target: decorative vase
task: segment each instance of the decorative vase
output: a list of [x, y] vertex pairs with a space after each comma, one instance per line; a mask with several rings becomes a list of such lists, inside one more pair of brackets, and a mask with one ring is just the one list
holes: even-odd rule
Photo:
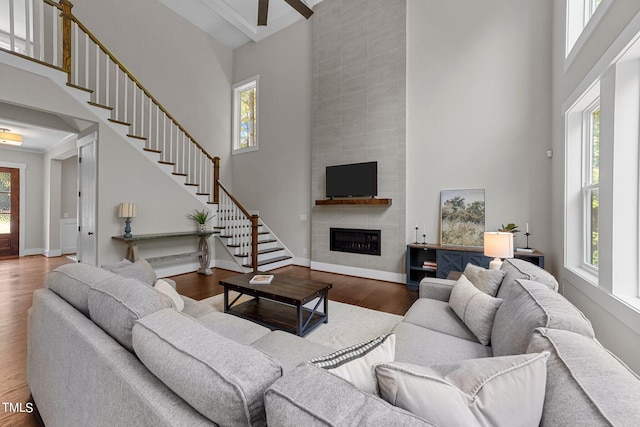
[[198, 231], [201, 232], [205, 232], [207, 231], [207, 227], [206, 224], [198, 224]]

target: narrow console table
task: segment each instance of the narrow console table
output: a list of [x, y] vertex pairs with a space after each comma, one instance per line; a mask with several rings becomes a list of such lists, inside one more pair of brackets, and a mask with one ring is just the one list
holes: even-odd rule
[[113, 236], [112, 239], [125, 242], [127, 246], [125, 258], [134, 263], [138, 258], [137, 242], [167, 239], [172, 238], [193, 236], [199, 238], [198, 244], [196, 252], [183, 253], [158, 257], [146, 258], [150, 262], [168, 260], [176, 260], [184, 257], [195, 256], [199, 258], [200, 268], [196, 271], [200, 274], [209, 275], [213, 273], [209, 267], [211, 257], [208, 239], [212, 234], [219, 233], [216, 231], [195, 231], [191, 232], [181, 232], [134, 235], [130, 237], [118, 236]]
[[[447, 278], [451, 272], [462, 272], [468, 263], [481, 266], [487, 268], [492, 258], [484, 256], [483, 247], [468, 247], [446, 246], [434, 244], [408, 244], [406, 255], [406, 280], [407, 288], [411, 290], [417, 290], [421, 280], [425, 277]], [[515, 252], [513, 257], [528, 261], [544, 269], [544, 254], [535, 250], [533, 253], [523, 252]]]

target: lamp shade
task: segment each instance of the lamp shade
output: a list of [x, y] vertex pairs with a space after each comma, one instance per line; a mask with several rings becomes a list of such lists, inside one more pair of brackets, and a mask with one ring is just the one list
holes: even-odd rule
[[512, 258], [514, 253], [513, 240], [513, 234], [509, 232], [484, 232], [484, 255], [491, 257], [504, 258]]
[[119, 204], [118, 209], [118, 217], [121, 218], [133, 218], [137, 216], [137, 208], [135, 203], [131, 202], [123, 202]]

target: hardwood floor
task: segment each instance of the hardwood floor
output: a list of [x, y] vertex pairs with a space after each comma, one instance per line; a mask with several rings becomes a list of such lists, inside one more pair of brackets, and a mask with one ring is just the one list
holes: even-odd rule
[[[65, 257], [49, 258], [38, 256], [20, 258], [0, 261], [0, 371], [2, 375], [0, 382], [0, 426], [43, 426], [36, 413], [11, 412], [9, 406], [3, 403], [21, 404], [23, 410], [27, 409], [26, 405], [30, 400], [30, 393], [26, 384], [25, 373], [26, 362], [27, 310], [31, 306], [33, 290], [44, 287], [47, 273], [63, 264], [73, 262]], [[275, 273], [332, 283], [329, 298], [333, 300], [396, 314], [404, 314], [418, 297], [417, 292], [407, 291], [404, 285], [310, 270], [304, 267], [289, 266], [273, 271]], [[220, 280], [240, 273], [213, 268], [213, 275], [207, 276], [190, 273], [171, 277], [176, 281], [178, 293], [200, 300], [222, 293], [224, 289], [218, 284]]]

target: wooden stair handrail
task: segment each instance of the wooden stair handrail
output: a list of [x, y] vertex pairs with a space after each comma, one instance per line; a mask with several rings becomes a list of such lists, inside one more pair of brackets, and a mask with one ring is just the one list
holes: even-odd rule
[[[81, 30], [111, 59], [138, 87], [169, 119], [173, 121], [177, 128], [181, 130], [201, 152], [213, 162], [214, 157], [209, 154], [197, 141], [168, 111], [140, 82], [127, 67], [118, 60], [113, 53], [102, 44], [96, 36], [71, 13], [71, 3], [67, 0], [60, 0], [62, 6], [55, 5], [59, 8], [63, 8], [63, 28], [66, 28], [64, 22], [69, 19], [76, 23]], [[71, 71], [71, 51], [70, 34], [68, 46], [63, 42], [63, 58], [66, 58], [69, 54], [69, 59], [68, 68], [64, 70], [70, 75]], [[68, 14], [64, 13], [64, 8], [65, 4], [70, 5]], [[69, 49], [68, 53], [64, 53], [64, 49]], [[67, 66], [63, 59], [63, 66]], [[44, 1], [50, 4], [48, 0]], [[71, 30], [69, 26], [69, 35]], [[63, 40], [65, 39], [63, 34]]]

